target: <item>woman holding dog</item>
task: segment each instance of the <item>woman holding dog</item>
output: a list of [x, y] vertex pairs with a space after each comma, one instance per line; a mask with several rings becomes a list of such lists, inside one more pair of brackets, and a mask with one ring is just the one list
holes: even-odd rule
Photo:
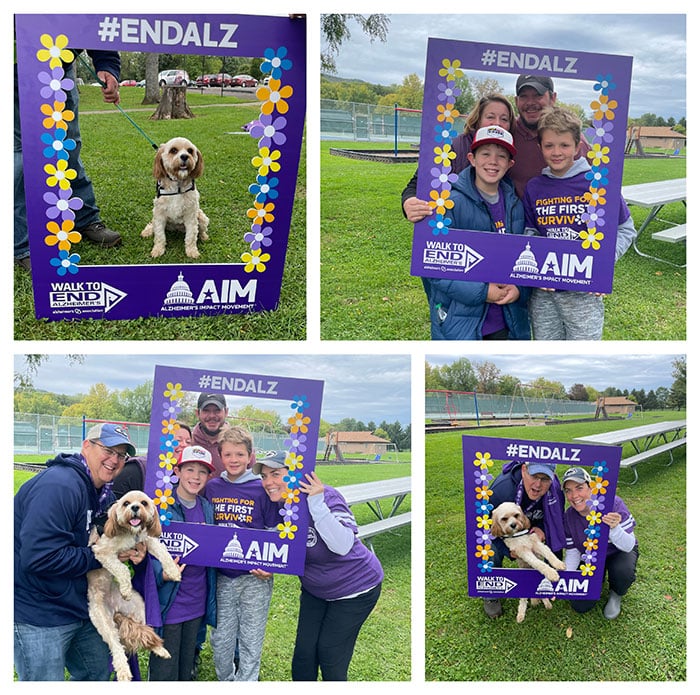
[[[300, 485], [300, 490], [307, 495], [310, 518], [304, 574], [301, 578], [301, 595], [295, 647], [292, 662], [292, 681], [317, 681], [320, 670], [323, 681], [347, 681], [347, 673], [359, 631], [379, 599], [383, 577], [383, 570], [378, 559], [356, 535], [357, 527], [354, 517], [343, 497], [338, 491], [322, 483], [313, 471]], [[289, 472], [285, 460], [285, 452], [279, 451], [257, 459], [252, 471], [261, 475], [263, 488], [272, 502], [283, 502], [282, 493], [288, 489], [284, 478]]]
[[[603, 613], [607, 619], [616, 619], [620, 613], [622, 598], [636, 579], [636, 566], [639, 552], [634, 530], [636, 523], [634, 518], [621, 498], [615, 495], [611, 511], [602, 516], [602, 522], [610, 527], [608, 542], [605, 552], [605, 570], [608, 576], [609, 594]], [[589, 526], [587, 517], [591, 509], [590, 503], [592, 492], [590, 474], [581, 467], [573, 467], [566, 471], [561, 482], [569, 507], [565, 510], [564, 520], [566, 535], [566, 552], [565, 559], [566, 569], [574, 571], [579, 569], [580, 562], [588, 536], [584, 533]], [[576, 613], [583, 613], [592, 609], [599, 602], [594, 600], [571, 600], [570, 604]]]

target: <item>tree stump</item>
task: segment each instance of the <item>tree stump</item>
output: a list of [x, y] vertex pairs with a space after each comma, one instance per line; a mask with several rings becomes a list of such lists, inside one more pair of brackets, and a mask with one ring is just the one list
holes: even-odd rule
[[155, 112], [149, 119], [153, 120], [184, 119], [195, 118], [186, 101], [187, 89], [186, 85], [164, 85], [163, 91], [159, 105]]

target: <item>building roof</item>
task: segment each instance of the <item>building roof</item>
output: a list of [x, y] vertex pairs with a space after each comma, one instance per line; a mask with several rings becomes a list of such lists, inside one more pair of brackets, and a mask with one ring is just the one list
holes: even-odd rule
[[376, 436], [369, 432], [352, 431], [348, 432], [338, 432], [332, 433], [336, 438], [336, 442], [384, 443], [390, 443], [390, 441]]
[[634, 402], [625, 397], [612, 397], [604, 397], [604, 405], [609, 406], [632, 405], [638, 405]]
[[667, 126], [630, 126], [638, 133], [639, 137], [652, 138], [666, 138], [687, 139], [685, 134], [678, 132]]

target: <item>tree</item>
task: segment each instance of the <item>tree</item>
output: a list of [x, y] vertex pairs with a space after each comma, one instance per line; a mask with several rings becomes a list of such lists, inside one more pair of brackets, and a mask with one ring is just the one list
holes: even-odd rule
[[498, 384], [500, 379], [500, 370], [492, 363], [488, 361], [476, 364], [477, 385], [475, 390], [480, 393], [488, 394], [492, 394], [496, 393]]
[[145, 61], [145, 84], [144, 97], [141, 104], [147, 105], [160, 103], [160, 88], [158, 84], [159, 60], [159, 55], [156, 53], [147, 53]]
[[589, 395], [586, 387], [582, 384], [577, 383], [570, 387], [569, 391], [567, 395], [570, 400], [579, 401], [588, 401], [588, 397]]
[[128, 415], [128, 421], [150, 423], [152, 405], [153, 391], [153, 382], [150, 380], [132, 389], [124, 389], [119, 395], [120, 408], [122, 412]]
[[445, 389], [457, 391], [475, 391], [477, 383], [477, 378], [470, 362], [467, 358], [460, 358], [449, 365], [444, 365], [440, 370]]
[[672, 373], [674, 379], [668, 400], [669, 407], [679, 410], [686, 407], [686, 358], [682, 357], [673, 361], [674, 368]]
[[353, 20], [359, 24], [363, 32], [368, 35], [371, 44], [376, 38], [385, 43], [390, 20], [386, 14], [371, 14], [366, 16], [359, 14], [321, 14], [321, 36], [326, 45], [326, 49], [321, 51], [321, 70], [336, 74], [336, 66], [335, 59], [344, 41], [351, 36], [348, 26], [349, 21]]
[[405, 77], [401, 86], [397, 88], [395, 92], [387, 94], [378, 100], [378, 105], [393, 106], [395, 103], [404, 108], [417, 109], [421, 109], [423, 100], [423, 85], [419, 77], [414, 73]]
[[104, 383], [99, 383], [91, 386], [87, 395], [83, 397], [80, 401], [66, 408], [61, 415], [66, 416], [86, 416], [93, 419], [110, 420], [129, 420], [128, 414], [123, 411], [119, 404], [118, 391], [110, 391]]

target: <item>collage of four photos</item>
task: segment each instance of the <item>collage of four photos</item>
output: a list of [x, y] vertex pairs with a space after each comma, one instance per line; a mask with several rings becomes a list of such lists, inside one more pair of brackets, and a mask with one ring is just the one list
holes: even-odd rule
[[645, 682], [685, 688], [692, 628], [686, 520], [687, 374], [686, 61], [690, 10], [595, 14], [509, 11], [361, 14], [212, 12], [154, 4], [153, 10], [13, 12], [14, 80], [13, 454], [14, 554], [12, 681], [258, 681], [264, 689], [312, 681], [362, 681], [437, 691], [441, 683], [520, 683], [523, 687]]

